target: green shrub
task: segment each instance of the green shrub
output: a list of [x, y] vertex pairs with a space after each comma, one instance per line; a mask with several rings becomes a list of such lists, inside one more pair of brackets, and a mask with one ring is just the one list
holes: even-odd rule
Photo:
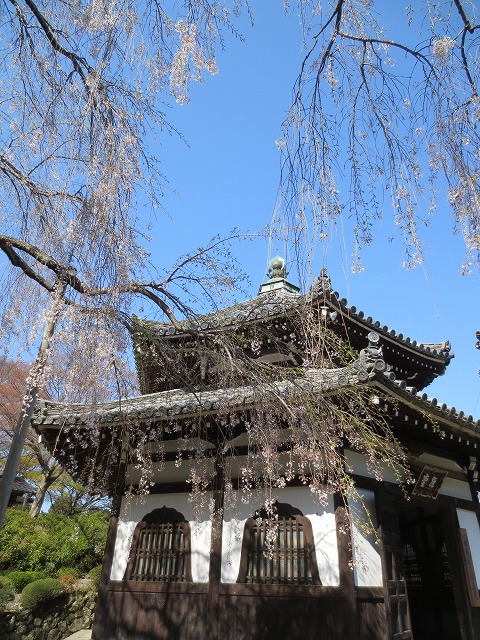
[[0, 530], [0, 566], [4, 569], [27, 570], [42, 570], [46, 568], [47, 556], [47, 550], [50, 543], [49, 534], [41, 525], [40, 520], [30, 518], [28, 512], [22, 509], [10, 508], [7, 509], [3, 527]]
[[65, 577], [69, 577], [75, 580], [79, 578], [81, 574], [79, 570], [77, 568], [73, 567], [61, 567], [57, 572], [57, 576], [59, 579], [63, 579]]
[[7, 574], [7, 577], [13, 586], [16, 593], [20, 593], [24, 588], [28, 584], [36, 580], [42, 579], [47, 577], [45, 573], [38, 571], [12, 571]]
[[52, 513], [41, 514], [36, 518], [32, 519], [26, 511], [18, 509], [8, 509], [5, 518], [4, 525], [0, 531], [0, 569], [30, 570], [43, 571], [49, 575], [55, 575], [60, 567], [76, 567], [82, 572], [86, 572], [93, 567], [101, 563], [108, 529], [108, 514], [104, 512], [88, 512], [75, 516], [68, 516]]
[[15, 592], [12, 584], [7, 577], [0, 576], [0, 608], [2, 608], [9, 602], [13, 600], [15, 596]]
[[60, 597], [66, 594], [65, 588], [61, 580], [54, 578], [45, 578], [30, 583], [22, 590], [20, 597], [20, 602], [25, 609], [32, 610], [36, 609], [39, 605], [51, 603]]
[[102, 565], [97, 565], [99, 566], [94, 567], [88, 572], [88, 576], [92, 582], [94, 586], [98, 589], [100, 585], [102, 569]]

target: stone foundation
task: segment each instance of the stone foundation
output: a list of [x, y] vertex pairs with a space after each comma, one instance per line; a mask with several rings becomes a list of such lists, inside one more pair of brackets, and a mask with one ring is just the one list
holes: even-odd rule
[[80, 590], [57, 600], [49, 606], [41, 607], [31, 612], [20, 609], [15, 611], [7, 610], [0, 614], [0, 639], [5, 640], [62, 640], [77, 631], [91, 628], [97, 592], [91, 588]]

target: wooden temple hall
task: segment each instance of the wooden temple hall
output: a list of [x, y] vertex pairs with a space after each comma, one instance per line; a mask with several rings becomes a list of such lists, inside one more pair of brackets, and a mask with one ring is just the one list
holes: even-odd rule
[[[287, 280], [283, 260], [272, 260], [269, 278], [255, 298], [198, 319], [196, 326], [214, 342], [225, 334], [244, 336], [237, 341], [246, 363], [276, 365], [283, 376], [258, 383], [248, 379], [248, 366], [240, 378], [221, 374], [220, 362], [212, 366], [207, 353], [191, 347], [192, 335], [186, 323], [175, 328], [169, 324], [137, 319], [133, 344], [142, 396], [90, 408], [43, 402], [36, 412], [35, 427], [58, 458], [84, 483], [95, 473], [114, 498], [92, 640], [478, 640], [480, 636], [480, 540], [478, 488], [480, 422], [424, 392], [434, 378], [445, 373], [452, 356], [449, 343], [421, 343], [377, 322], [338, 297], [325, 270], [305, 295]], [[346, 469], [362, 498], [345, 502], [334, 490], [319, 501], [309, 485], [307, 468], [302, 476], [288, 474], [274, 491], [276, 523], [268, 554], [269, 528], [263, 500], [253, 491], [249, 502], [241, 498], [254, 414], [273, 392], [285, 407], [308, 386], [310, 402], [327, 394], [334, 399], [349, 389], [361, 388], [385, 408], [385, 420], [407, 457], [412, 480], [403, 487], [388, 465], [379, 480], [361, 448], [345, 436], [340, 447]], [[348, 347], [352, 356], [347, 362], [306, 359], [298, 317], [310, 316], [309, 334], [324, 332]], [[165, 362], [176, 357], [186, 365], [190, 380], [168, 373]], [[282, 450], [287, 461], [292, 446], [291, 429], [286, 427]], [[136, 455], [126, 444], [128, 437], [136, 438]], [[372, 524], [370, 529], [362, 527], [362, 518]]]

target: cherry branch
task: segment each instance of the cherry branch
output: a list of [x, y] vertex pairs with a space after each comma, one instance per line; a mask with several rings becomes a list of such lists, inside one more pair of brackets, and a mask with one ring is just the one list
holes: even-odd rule
[[[92, 73], [93, 69], [84, 58], [71, 51], [66, 49], [59, 43], [58, 39], [55, 35], [53, 28], [40, 11], [35, 3], [30, 0], [25, 0], [25, 3], [31, 11], [41, 28], [45, 34], [53, 49], [70, 60], [75, 70], [80, 76], [87, 88], [85, 72]], [[20, 11], [23, 16], [23, 12], [18, 4], [15, 0], [10, 0], [19, 13]]]
[[[8, 258], [13, 266], [20, 268], [26, 276], [32, 279], [49, 292], [53, 292], [55, 284], [49, 282], [32, 268], [15, 250], [21, 251], [29, 255], [38, 263], [48, 268], [58, 277], [64, 278], [65, 284], [78, 293], [86, 297], [96, 297], [112, 295], [137, 293], [154, 302], [167, 317], [176, 329], [185, 331], [184, 327], [179, 323], [170, 307], [158, 294], [164, 295], [171, 300], [177, 303], [178, 299], [167, 291], [163, 286], [155, 282], [141, 283], [132, 281], [120, 286], [105, 287], [94, 289], [88, 287], [77, 277], [74, 269], [66, 267], [48, 254], [32, 244], [22, 240], [0, 234], [0, 248]], [[65, 299], [66, 304], [73, 304], [71, 300]]]

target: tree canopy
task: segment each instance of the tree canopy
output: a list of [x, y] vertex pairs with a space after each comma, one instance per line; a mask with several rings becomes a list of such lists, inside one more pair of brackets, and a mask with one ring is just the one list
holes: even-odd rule
[[[164, 114], [169, 95], [180, 104], [188, 103], [190, 82], [217, 71], [215, 53], [230, 32], [236, 35], [236, 17], [242, 12], [254, 16], [255, 3], [237, 0], [226, 2], [186, 0], [180, 4], [157, 2], [64, 2], [39, 4], [28, 0], [4, 2], [0, 17], [3, 47], [0, 122], [0, 187], [3, 193], [0, 246], [11, 269], [3, 270], [0, 334], [5, 344], [31, 337], [42, 321], [38, 314], [47, 307], [45, 295], [52, 291], [61, 268], [75, 268], [77, 277], [69, 279], [69, 303], [62, 311], [61, 341], [79, 343], [101, 334], [103, 358], [126, 349], [116, 321], [129, 309], [132, 295], [144, 294], [170, 316], [188, 313], [203, 297], [235, 287], [229, 264], [232, 256], [214, 241], [207, 256], [202, 250], [173, 266], [168, 277], [168, 265], [149, 265], [148, 230], [136, 207], [139, 192], [147, 194], [153, 211], [160, 206], [164, 181], [151, 139], [175, 130]], [[355, 219], [356, 257], [375, 237], [375, 220], [391, 212], [405, 240], [407, 266], [423, 261], [421, 228], [427, 224], [437, 205], [439, 181], [445, 180], [456, 229], [464, 234], [467, 252], [465, 270], [478, 261], [478, 187], [477, 74], [478, 28], [474, 3], [457, 0], [412, 2], [406, 8], [382, 7], [371, 0], [333, 0], [323, 3], [304, 0], [286, 3], [286, 11], [300, 13], [306, 54], [293, 90], [293, 102], [277, 142], [282, 151], [281, 191], [276, 216], [300, 259], [308, 257], [311, 247], [323, 241], [342, 214]], [[383, 27], [393, 16], [399, 27], [391, 34]]]
[[[215, 56], [227, 33], [236, 34], [236, 16], [242, 11], [254, 15], [254, 1], [185, 0], [180, 3], [153, 0], [108, 2], [104, 0], [36, 3], [31, 0], [8, 0], [1, 5], [0, 186], [2, 192], [0, 245], [6, 266], [0, 284], [5, 294], [0, 302], [0, 340], [4, 345], [37, 344], [44, 325], [51, 329], [29, 383], [35, 390], [49, 373], [49, 363], [65, 354], [65, 400], [99, 401], [107, 394], [121, 397], [130, 394], [128, 358], [132, 308], [138, 295], [151, 304], [175, 327], [179, 316], [189, 318], [188, 330], [199, 350], [223, 351], [226, 361], [238, 367], [231, 338], [221, 341], [203, 337], [194, 317], [203, 303], [215, 307], [220, 295], [238, 287], [238, 273], [227, 243], [218, 238], [180, 258], [172, 267], [149, 264], [148, 226], [137, 211], [138, 194], [145, 194], [153, 215], [160, 206], [164, 182], [151, 139], [176, 130], [164, 114], [169, 97], [182, 105], [189, 101], [189, 83], [217, 70]], [[299, 12], [306, 52], [294, 87], [292, 104], [277, 142], [282, 154], [279, 200], [273, 226], [280, 227], [303, 269], [316, 246], [323, 243], [342, 217], [354, 219], [355, 265], [361, 269], [360, 250], [374, 240], [377, 219], [391, 214], [405, 241], [407, 267], [423, 262], [421, 227], [430, 221], [445, 182], [455, 227], [466, 238], [465, 272], [479, 262], [479, 162], [477, 73], [478, 33], [475, 4], [465, 0], [429, 0], [412, 3], [399, 14], [398, 26], [391, 35], [383, 26], [383, 6], [371, 0], [286, 1], [286, 11]], [[244, 361], [244, 372], [260, 383], [268, 378], [269, 372]]]
[[[56, 504], [55, 513], [74, 514], [106, 503], [103, 495], [88, 494], [85, 489], [73, 480], [51, 453], [45, 447], [34, 430], [29, 428], [17, 474], [25, 478], [35, 491], [35, 495], [29, 511], [31, 517], [38, 517], [48, 493], [50, 503]], [[0, 472], [2, 471], [14, 436], [18, 417], [21, 411], [30, 366], [23, 362], [15, 362], [0, 358]], [[55, 384], [63, 379], [62, 373], [58, 371], [56, 375], [49, 374], [42, 396], [61, 399], [64, 385]]]
[[453, 216], [452, 231], [463, 234], [466, 247], [465, 272], [478, 268], [480, 243], [479, 138], [478, 51], [480, 27], [476, 3], [462, 0], [408, 2], [406, 7], [367, 0], [333, 0], [325, 3], [299, 2], [307, 29], [305, 37], [306, 54], [295, 85], [292, 105], [283, 126], [283, 136], [277, 142], [282, 151], [281, 210], [286, 218], [286, 228], [301, 250], [324, 239], [341, 216], [352, 218], [355, 243], [354, 268], [361, 268], [361, 249], [374, 241], [380, 219], [391, 216], [405, 243], [405, 266], [412, 267], [423, 263], [425, 232], [441, 198], [446, 197]]

